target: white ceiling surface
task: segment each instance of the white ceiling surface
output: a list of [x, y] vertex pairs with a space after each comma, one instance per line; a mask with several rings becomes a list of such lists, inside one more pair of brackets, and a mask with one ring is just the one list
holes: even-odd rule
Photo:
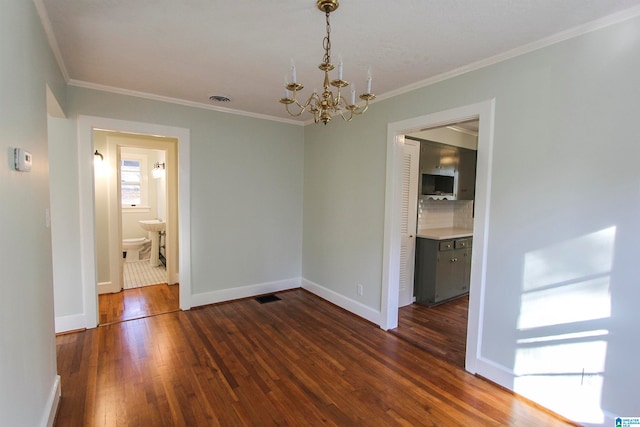
[[[316, 68], [323, 58], [322, 40], [325, 34], [325, 19], [312, 0], [280, 0], [276, 1], [232, 0], [36, 0], [46, 11], [66, 74], [71, 84], [90, 87], [116, 88], [189, 104], [214, 105], [207, 99], [213, 94], [231, 97], [231, 102], [215, 105], [245, 113], [290, 119], [278, 101], [283, 95], [284, 77], [289, 71], [291, 58], [295, 59], [298, 81], [305, 85], [303, 97], [322, 87], [322, 73]], [[600, 19], [640, 5], [639, 0], [342, 0], [337, 11], [331, 14], [332, 62], [336, 64], [340, 54], [344, 62], [344, 78], [355, 83], [358, 94], [364, 90], [367, 69], [371, 67], [373, 75], [372, 91], [381, 98], [418, 85], [422, 82]], [[307, 120], [311, 117], [306, 113], [299, 120]]]

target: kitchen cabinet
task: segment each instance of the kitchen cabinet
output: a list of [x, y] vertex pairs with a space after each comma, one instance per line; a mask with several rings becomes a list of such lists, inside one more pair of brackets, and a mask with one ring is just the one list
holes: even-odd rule
[[471, 237], [442, 240], [423, 238], [417, 238], [414, 289], [417, 303], [432, 305], [466, 294], [469, 290], [471, 261], [472, 241]]
[[476, 166], [477, 160], [477, 151], [463, 148], [459, 148], [457, 171], [458, 175], [457, 186], [457, 200], [473, 200], [475, 196]]
[[430, 141], [420, 140], [420, 173], [449, 175], [453, 175], [456, 170], [458, 161], [458, 150], [456, 147]]
[[[416, 138], [406, 137], [409, 139], [420, 141], [420, 174], [424, 177], [425, 175], [444, 176], [453, 176], [455, 183], [453, 199], [462, 200], [473, 200], [475, 196], [476, 166], [477, 160], [477, 151], [469, 149]], [[423, 191], [423, 184], [421, 179], [419, 190], [421, 194], [425, 194]]]

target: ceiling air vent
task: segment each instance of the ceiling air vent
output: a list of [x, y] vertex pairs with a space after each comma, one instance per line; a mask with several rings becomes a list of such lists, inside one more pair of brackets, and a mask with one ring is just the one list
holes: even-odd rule
[[213, 102], [230, 102], [231, 100], [231, 99], [225, 96], [217, 95], [213, 95], [208, 98]]

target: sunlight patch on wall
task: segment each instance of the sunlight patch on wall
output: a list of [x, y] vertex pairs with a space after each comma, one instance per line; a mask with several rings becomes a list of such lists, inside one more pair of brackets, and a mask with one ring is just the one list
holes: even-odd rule
[[601, 424], [605, 420], [603, 411], [601, 409], [601, 398], [603, 379], [603, 375], [589, 375], [582, 385], [575, 384], [581, 380], [569, 375], [540, 375], [536, 376], [529, 376], [517, 377], [514, 382], [514, 390], [518, 393], [571, 420], [581, 423]]
[[519, 330], [584, 321], [609, 317], [611, 313], [611, 305], [609, 289], [609, 277], [606, 276], [575, 283], [571, 283], [557, 288], [550, 288], [523, 294], [521, 298], [521, 311], [519, 316], [518, 325]]
[[614, 257], [615, 227], [611, 227], [525, 254], [523, 289], [517, 326], [518, 330], [517, 348], [514, 364], [514, 391], [572, 420], [587, 423], [604, 423], [604, 415], [601, 409], [601, 397], [607, 351], [608, 330], [602, 328], [602, 320], [611, 317], [610, 275]]
[[616, 226], [576, 238], [560, 242], [554, 245], [535, 251], [527, 253], [525, 257], [523, 291], [528, 292], [542, 287], [555, 286], [562, 283], [575, 281], [585, 277], [596, 276], [609, 273], [611, 269], [613, 260], [613, 247], [615, 239]]

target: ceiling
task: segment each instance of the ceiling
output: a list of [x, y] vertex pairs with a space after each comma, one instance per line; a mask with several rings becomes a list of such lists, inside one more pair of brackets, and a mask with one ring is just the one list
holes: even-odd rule
[[[283, 96], [284, 77], [289, 71], [291, 60], [295, 59], [298, 81], [304, 84], [303, 97], [322, 86], [322, 74], [316, 67], [322, 61], [325, 19], [312, 0], [257, 1], [253, 0], [35, 0], [67, 80], [73, 85], [136, 93], [142, 96], [209, 108], [235, 111], [254, 116], [291, 120], [278, 100]], [[359, 94], [364, 90], [367, 70], [370, 66], [373, 75], [372, 90], [380, 99], [421, 86], [444, 75], [451, 75], [532, 48], [536, 42], [613, 14], [638, 14], [639, 0], [343, 0], [331, 17], [332, 63], [341, 55], [344, 63], [344, 78], [354, 83]], [[209, 101], [211, 94], [229, 97], [232, 101], [215, 104]], [[298, 121], [310, 120], [306, 112]]]

